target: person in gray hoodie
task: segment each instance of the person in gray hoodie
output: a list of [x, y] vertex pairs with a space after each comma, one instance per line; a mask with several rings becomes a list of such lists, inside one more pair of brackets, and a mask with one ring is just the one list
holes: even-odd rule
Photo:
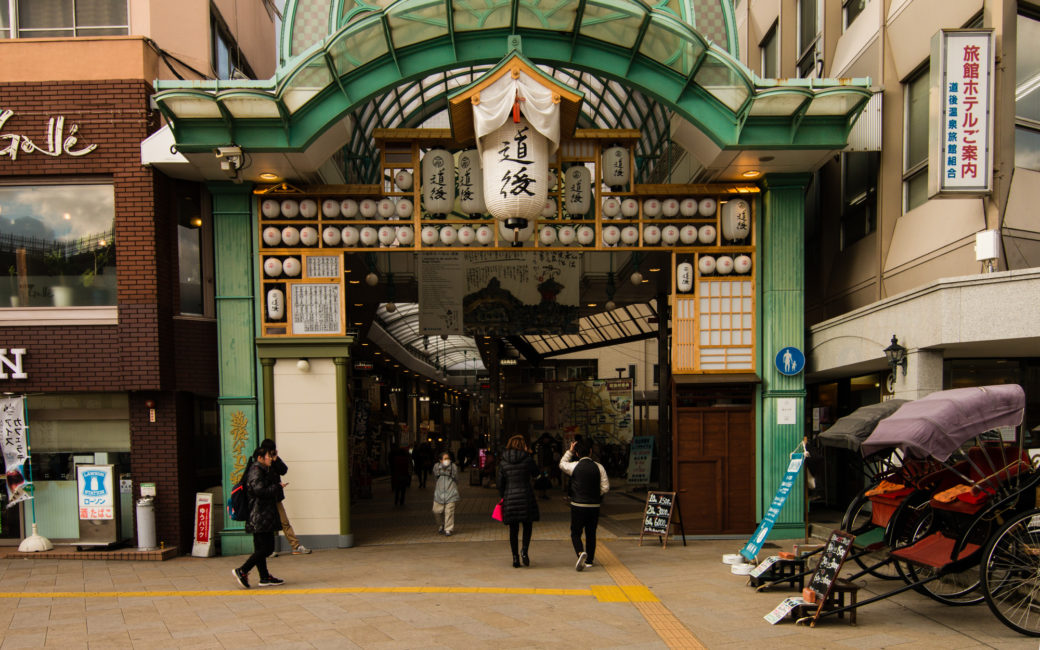
[[434, 465], [433, 471], [436, 481], [433, 499], [433, 511], [439, 527], [439, 533], [449, 536], [453, 534], [456, 503], [460, 500], [460, 495], [457, 481], [459, 472], [458, 468], [453, 462], [449, 452], [444, 452], [439, 462]]

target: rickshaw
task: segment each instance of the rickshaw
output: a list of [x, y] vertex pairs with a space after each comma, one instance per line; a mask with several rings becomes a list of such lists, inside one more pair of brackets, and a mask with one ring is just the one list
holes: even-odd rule
[[910, 531], [908, 543], [894, 547], [877, 565], [893, 564], [906, 585], [849, 606], [820, 611], [811, 620], [840, 613], [913, 589], [949, 604], [962, 605], [985, 599], [997, 618], [1012, 629], [1029, 636], [1040, 636], [1040, 509], [1036, 509], [1036, 491], [1040, 483], [1040, 475], [1023, 448], [1024, 435], [1015, 435], [1015, 428], [1023, 423], [1025, 396], [1021, 386], [1011, 384], [940, 391], [901, 406], [892, 416], [882, 420], [860, 447], [864, 457], [896, 448], [907, 458], [922, 460], [929, 458], [942, 464], [942, 469], [918, 480], [923, 489], [906, 497], [891, 516], [895, 525]]

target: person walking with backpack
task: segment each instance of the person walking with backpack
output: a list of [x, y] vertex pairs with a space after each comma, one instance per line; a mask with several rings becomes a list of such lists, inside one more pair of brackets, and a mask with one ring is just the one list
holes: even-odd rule
[[284, 580], [275, 577], [268, 572], [266, 559], [274, 550], [275, 535], [281, 528], [277, 505], [278, 497], [284, 485], [272, 468], [273, 461], [277, 456], [277, 450], [260, 446], [255, 453], [255, 461], [247, 467], [244, 480], [249, 502], [248, 515], [245, 525], [245, 532], [253, 534], [254, 551], [241, 566], [232, 571], [237, 582], [244, 588], [250, 588], [248, 574], [254, 566], [259, 570], [259, 586], [275, 586], [284, 584]]
[[[603, 495], [609, 491], [609, 481], [604, 467], [590, 458], [591, 444], [587, 438], [575, 441], [561, 459], [559, 466], [562, 471], [570, 476], [571, 508], [571, 541], [577, 557], [575, 568], [579, 572], [593, 566], [596, 547], [596, 534]], [[585, 545], [581, 544], [583, 532], [585, 537]]]
[[[508, 439], [505, 450], [502, 455], [498, 466], [496, 484], [502, 500], [502, 522], [509, 526], [509, 538], [513, 561], [513, 567], [530, 566], [528, 551], [532, 535], [532, 523], [539, 520], [540, 514], [531, 481], [540, 473], [537, 465], [523, 436], [515, 435]], [[523, 528], [522, 547], [518, 547], [518, 535], [521, 524]]]
[[[310, 549], [300, 543], [288, 518], [284, 506], [284, 491], [283, 487], [288, 485], [287, 481], [279, 484], [277, 503], [277, 509], [281, 525], [281, 529], [291, 546], [293, 555], [312, 553]], [[278, 454], [273, 440], [266, 439], [261, 442], [260, 448], [265, 448], [274, 452], [275, 455], [270, 469], [279, 477], [284, 476], [288, 470], [287, 466]], [[277, 552], [273, 552], [271, 557], [277, 557]]]
[[433, 498], [433, 511], [439, 527], [439, 533], [449, 536], [453, 534], [456, 504], [460, 499], [460, 495], [457, 482], [459, 471], [457, 466], [453, 463], [449, 452], [443, 452], [440, 461], [433, 468], [433, 474], [436, 480]]

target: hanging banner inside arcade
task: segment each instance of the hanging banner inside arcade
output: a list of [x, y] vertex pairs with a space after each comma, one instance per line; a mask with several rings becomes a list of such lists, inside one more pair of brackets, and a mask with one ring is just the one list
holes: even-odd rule
[[31, 498], [31, 485], [27, 478], [28, 444], [24, 413], [24, 397], [0, 399], [0, 445], [2, 445], [3, 457], [6, 469], [6, 483], [8, 495], [8, 507]]
[[581, 254], [557, 251], [515, 252], [470, 251], [465, 254], [449, 252], [429, 252], [422, 256], [420, 268], [420, 333], [424, 335], [457, 334], [496, 336], [569, 333], [577, 332]]
[[568, 440], [579, 434], [607, 444], [626, 444], [631, 442], [633, 437], [633, 381], [630, 377], [608, 380], [591, 380], [544, 383], [544, 426], [547, 430], [558, 431]]

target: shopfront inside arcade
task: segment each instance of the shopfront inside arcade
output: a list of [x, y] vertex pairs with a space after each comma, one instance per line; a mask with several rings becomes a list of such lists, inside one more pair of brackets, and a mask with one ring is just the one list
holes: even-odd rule
[[[574, 2], [565, 16], [540, 14], [536, 3], [518, 1], [486, 9], [489, 19], [477, 24], [461, 4], [448, 19], [413, 2], [395, 2], [379, 12], [353, 13], [335, 3], [327, 29], [305, 44], [303, 16], [312, 6], [290, 1], [281, 43], [285, 62], [274, 80], [247, 86], [161, 84], [156, 99], [182, 164], [208, 173], [213, 204], [220, 361], [220, 413], [225, 491], [232, 487], [259, 438], [273, 437], [297, 475], [286, 495], [297, 532], [313, 548], [354, 545], [350, 512], [357, 471], [373, 447], [450, 437], [479, 437], [492, 450], [517, 428], [502, 362], [508, 357], [544, 378], [549, 364], [534, 340], [582, 336], [582, 323], [638, 313], [639, 337], [654, 341], [659, 352], [655, 430], [660, 486], [677, 490], [685, 518], [699, 534], [749, 534], [803, 434], [804, 380], [772, 366], [777, 349], [803, 348], [803, 197], [809, 171], [842, 147], [868, 94], [866, 81], [800, 83], [758, 79], [737, 61], [729, 3], [712, 4], [718, 32], [697, 32], [691, 5], [668, 11], [622, 2]], [[803, 508], [796, 498], [774, 530], [801, 530]], [[237, 553], [250, 543], [226, 521], [223, 553]], [[399, 310], [413, 316], [410, 348], [388, 323], [399, 322]], [[390, 436], [358, 436], [359, 424], [375, 423]], [[795, 421], [778, 420], [778, 406], [793, 401]]]

